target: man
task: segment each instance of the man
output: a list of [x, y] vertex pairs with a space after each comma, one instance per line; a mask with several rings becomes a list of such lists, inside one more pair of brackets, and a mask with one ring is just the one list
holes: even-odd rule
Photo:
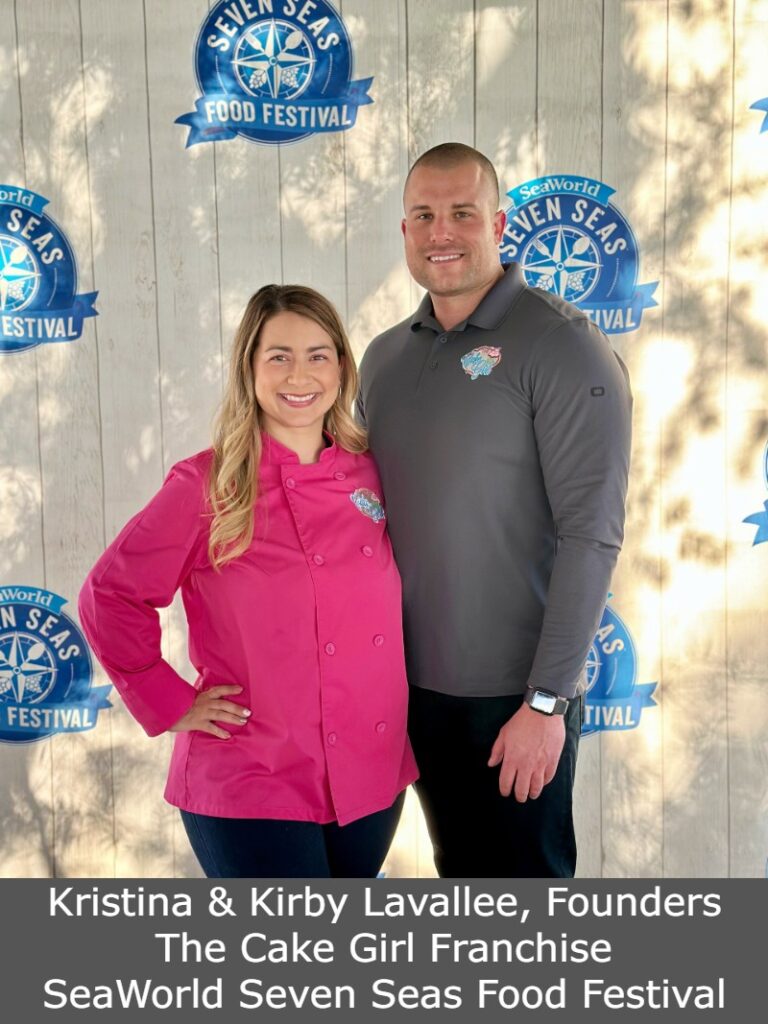
[[428, 292], [414, 315], [373, 340], [361, 365], [360, 411], [382, 478], [390, 532], [403, 581], [406, 653], [411, 695], [409, 728], [421, 775], [418, 788], [441, 876], [572, 877], [577, 860], [571, 806], [586, 656], [599, 622], [622, 538], [629, 457], [631, 399], [626, 371], [603, 334], [576, 308], [551, 293], [528, 287], [517, 264], [502, 269], [498, 251], [506, 216], [498, 207], [498, 183], [492, 164], [475, 149], [451, 142], [428, 151], [412, 167], [405, 184], [402, 228], [409, 271]]

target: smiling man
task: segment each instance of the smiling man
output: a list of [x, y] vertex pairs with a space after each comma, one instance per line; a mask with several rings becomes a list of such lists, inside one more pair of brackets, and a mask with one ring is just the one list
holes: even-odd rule
[[444, 877], [570, 877], [575, 872], [576, 848], [571, 809], [586, 656], [600, 619], [622, 539], [629, 459], [631, 399], [626, 371], [605, 337], [581, 311], [551, 293], [527, 287], [519, 265], [501, 267], [498, 248], [505, 223], [494, 168], [481, 152], [450, 142], [428, 151], [415, 162], [405, 183], [402, 229], [409, 271], [427, 293], [414, 315], [373, 340], [363, 360], [359, 407], [382, 478], [391, 537], [403, 581], [406, 654], [411, 692], [409, 727], [422, 778], [417, 787], [432, 838], [438, 872]]

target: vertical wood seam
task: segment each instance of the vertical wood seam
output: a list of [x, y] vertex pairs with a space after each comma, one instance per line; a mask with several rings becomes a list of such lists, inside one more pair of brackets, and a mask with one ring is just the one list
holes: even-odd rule
[[149, 181], [150, 185], [149, 194], [152, 229], [152, 247], [153, 261], [156, 350], [158, 365], [157, 398], [159, 423], [160, 454], [163, 478], [166, 472], [165, 457], [165, 436], [163, 407], [162, 366], [162, 354], [160, 341], [158, 264], [157, 257], [155, 191], [155, 180], [152, 150], [151, 115], [150, 89], [149, 85], [146, 19], [146, 0], [142, 0], [142, 21], [144, 46], [146, 111]]
[[412, 148], [411, 113], [410, 78], [410, 51], [409, 28], [409, 0], [405, 0], [404, 5], [405, 47], [405, 81], [406, 103], [406, 141], [407, 164], [409, 169], [414, 159]]
[[280, 266], [281, 284], [285, 285], [285, 263], [284, 252], [285, 248], [283, 228], [283, 177], [281, 151], [281, 147], [277, 145], [278, 176], [277, 179], [278, 183], [277, 187], [278, 197], [278, 218], [280, 249]]
[[[88, 135], [84, 48], [82, 21], [82, 0], [78, 0], [78, 25], [79, 29], [83, 130], [86, 176], [88, 191], [88, 205], [91, 275], [92, 288], [96, 291], [96, 270], [93, 225], [93, 203]], [[101, 372], [98, 319], [94, 318], [93, 323], [96, 378], [97, 404], [99, 439], [99, 457], [101, 469], [102, 540], [102, 546], [106, 548], [106, 525], [105, 484], [101, 391]], [[112, 875], [116, 877], [117, 867], [117, 828], [113, 725], [111, 716], [107, 716], [109, 741], [110, 777], [110, 790], [112, 813]]]
[[[39, 517], [41, 560], [43, 575], [43, 584], [47, 589], [47, 574], [44, 508], [44, 487], [41, 442], [39, 370], [37, 351], [35, 351], [34, 359], [35, 367], [35, 388], [38, 473], [40, 491], [39, 508]], [[15, 57], [18, 100], [19, 106], [20, 148], [23, 169], [24, 187], [30, 188], [26, 158], [24, 124], [24, 112], [19, 54], [19, 34], [17, 4], [18, 0], [14, 0], [14, 10]], [[49, 756], [49, 767], [51, 802], [51, 851], [49, 859], [49, 870], [52, 877], [57, 877], [56, 849], [56, 812], [53, 797], [55, 790], [55, 776], [53, 751]]]
[[473, 102], [472, 106], [473, 114], [472, 136], [473, 142], [473, 147], [477, 149], [477, 95], [478, 91], [477, 84], [477, 52], [478, 30], [479, 17], [477, 9], [477, 0], [473, 0], [472, 12], [473, 42], [472, 52], [473, 68], [472, 76], [473, 90]]
[[219, 368], [219, 397], [223, 398], [225, 383], [224, 360], [224, 340], [223, 305], [221, 287], [221, 253], [219, 219], [217, 150], [215, 144], [212, 144], [212, 156], [214, 199], [214, 218], [216, 242], [215, 250], [216, 254], [217, 282], [218, 310], [219, 338], [219, 351], [220, 355]]
[[725, 666], [724, 678], [725, 722], [725, 766], [727, 801], [728, 805], [726, 858], [728, 877], [732, 875], [732, 848], [731, 753], [729, 686], [730, 677], [729, 552], [727, 512], [729, 505], [727, 498], [729, 476], [728, 472], [729, 440], [729, 416], [730, 412], [729, 393], [729, 351], [731, 308], [731, 274], [733, 243], [733, 202], [735, 134], [737, 11], [738, 0], [732, 0], [731, 38], [731, 111], [728, 201], [728, 234], [725, 300], [724, 375], [724, 473], [726, 485], [726, 516], [724, 546], [724, 644]]
[[542, 172], [542, 164], [540, 146], [540, 133], [539, 129], [540, 117], [539, 87], [540, 83], [540, 62], [539, 58], [540, 38], [540, 0], [536, 0], [535, 5], [535, 78], [534, 97], [535, 113], [534, 124], [535, 146], [535, 167], [536, 177], [540, 177]]
[[[664, 299], [661, 310], [661, 341], [666, 337], [666, 309], [667, 223], [669, 171], [669, 120], [670, 54], [670, 0], [666, 0], [665, 100], [664, 111], [664, 164], [663, 187], [663, 212], [661, 277]], [[661, 876], [666, 877], [666, 795], [665, 774], [666, 726], [663, 697], [657, 704], [661, 720], [660, 771], [662, 794]], [[659, 548], [659, 572], [658, 576], [660, 617], [659, 626], [659, 681], [661, 688], [665, 688], [665, 666], [664, 577], [662, 559], [662, 544]], [[664, 431], [662, 422], [658, 438], [659, 480], [658, 525], [660, 541], [664, 532]]]
[[[216, 242], [217, 291], [218, 299], [219, 345], [220, 358], [219, 363], [219, 397], [223, 399], [226, 378], [224, 356], [224, 338], [223, 305], [221, 287], [221, 250], [219, 232], [218, 174], [217, 157], [217, 145], [211, 144], [212, 154], [214, 193], [214, 218]], [[206, 5], [207, 11], [211, 10], [211, 0]], [[174, 877], [175, 873], [175, 848], [174, 850]]]

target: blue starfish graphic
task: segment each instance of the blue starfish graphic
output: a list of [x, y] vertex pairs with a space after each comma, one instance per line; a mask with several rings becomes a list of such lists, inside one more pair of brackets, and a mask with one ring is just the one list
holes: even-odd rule
[[764, 501], [764, 511], [758, 512], [743, 519], [743, 523], [750, 523], [758, 527], [757, 532], [753, 541], [753, 546], [757, 545], [764, 542], [768, 542], [768, 501]]
[[763, 111], [767, 114], [761, 126], [760, 133], [768, 131], [768, 97], [751, 104], [750, 109], [754, 109]]

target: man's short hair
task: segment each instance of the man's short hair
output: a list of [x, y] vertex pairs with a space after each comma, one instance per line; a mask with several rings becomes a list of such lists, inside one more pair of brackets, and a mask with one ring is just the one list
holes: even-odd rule
[[483, 175], [487, 181], [494, 197], [494, 209], [499, 209], [499, 186], [498, 179], [494, 166], [486, 156], [476, 149], [465, 144], [454, 142], [449, 142], [435, 146], [418, 157], [411, 167], [405, 181], [404, 192], [413, 171], [419, 167], [428, 167], [440, 170], [448, 170], [464, 163], [474, 163], [479, 166]]

